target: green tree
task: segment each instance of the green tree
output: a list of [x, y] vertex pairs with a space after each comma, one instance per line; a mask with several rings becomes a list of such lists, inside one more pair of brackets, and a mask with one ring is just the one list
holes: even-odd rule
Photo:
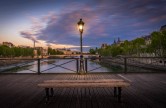
[[163, 52], [163, 56], [166, 57], [166, 30], [162, 31], [162, 40], [161, 38], [162, 43], [161, 41]]
[[58, 55], [65, 54], [61, 51], [53, 49], [50, 47], [48, 47], [48, 55]]
[[111, 47], [111, 53], [112, 57], [116, 57], [117, 55], [121, 55], [123, 52], [122, 48], [120, 46], [114, 45]]
[[1, 45], [0, 48], [0, 56], [3, 57], [11, 57], [26, 56], [32, 56], [33, 54], [33, 49], [31, 48], [27, 48], [13, 47], [10, 48], [10, 47], [3, 45]]
[[123, 43], [119, 46], [124, 50], [122, 51], [124, 55], [129, 55], [131, 52], [131, 43], [127, 40], [125, 40], [124, 43]]
[[89, 50], [90, 55], [91, 54], [96, 54], [96, 53], [95, 49], [91, 48]]
[[133, 48], [133, 52], [139, 56], [140, 54], [141, 52], [142, 54], [142, 48], [144, 47], [141, 47], [145, 45], [145, 39], [141, 38], [138, 38], [132, 41]]
[[152, 51], [155, 52], [156, 55], [161, 56], [166, 56], [166, 29], [165, 31], [159, 32], [152, 32], [151, 34], [152, 38], [151, 41], [151, 45], [149, 46]]
[[48, 55], [51, 55], [52, 53], [52, 48], [50, 47], [48, 47]]
[[151, 46], [150, 46], [153, 51], [154, 53], [155, 51], [155, 55], [162, 56], [162, 33], [160, 32], [154, 32], [152, 33], [151, 34], [152, 37], [151, 42]]
[[8, 46], [4, 45], [1, 46], [1, 51], [0, 52], [2, 57], [7, 57], [11, 55], [10, 50], [10, 48]]
[[58, 55], [60, 55], [65, 54], [61, 51], [58, 51], [57, 49], [56, 54]]

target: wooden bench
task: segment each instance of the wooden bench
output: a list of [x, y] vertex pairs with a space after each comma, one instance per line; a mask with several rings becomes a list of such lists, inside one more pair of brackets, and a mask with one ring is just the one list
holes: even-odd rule
[[107, 80], [46, 80], [42, 83], [38, 84], [38, 86], [45, 89], [45, 95], [46, 103], [48, 103], [50, 96], [51, 98], [54, 94], [53, 88], [114, 88], [114, 97], [118, 97], [118, 102], [121, 102], [121, 94], [122, 88], [127, 87], [130, 85], [129, 83], [124, 81], [125, 80], [117, 79], [111, 79]]
[[44, 83], [75, 83], [73, 82], [82, 83], [104, 83], [117, 82], [124, 82], [124, 80], [122, 79], [102, 79], [100, 80], [45, 80]]

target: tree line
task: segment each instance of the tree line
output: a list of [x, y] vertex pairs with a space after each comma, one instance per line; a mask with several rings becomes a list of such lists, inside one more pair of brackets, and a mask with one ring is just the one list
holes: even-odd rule
[[31, 57], [35, 56], [33, 54], [33, 48], [27, 48], [15, 47], [11, 47], [11, 48], [5, 45], [0, 45], [0, 57], [12, 57], [27, 56], [33, 56]]
[[[34, 53], [34, 48], [28, 48], [14, 47], [9, 47], [5, 45], [0, 45], [0, 57], [21, 57], [19, 56], [25, 57], [29, 56], [33, 58], [35, 56]], [[56, 55], [63, 54], [63, 52], [61, 51], [56, 50], [49, 47], [48, 48], [48, 53], [47, 51], [48, 55]], [[36, 48], [37, 52], [37, 56], [43, 55], [42, 54], [41, 50], [37, 49]]]
[[140, 54], [154, 54], [156, 56], [162, 57], [166, 57], [166, 30], [158, 32], [156, 31], [151, 33], [150, 36], [151, 36], [150, 40], [145, 40], [142, 36], [141, 38], [137, 38], [131, 41], [126, 40], [122, 43], [118, 44], [114, 44], [106, 46], [106, 48], [98, 48], [92, 49], [92, 48], [88, 51], [92, 54], [98, 54], [102, 56], [110, 56], [114, 57], [119, 55], [132, 56], [130, 55], [136, 56], [140, 56]]
[[58, 55], [65, 54], [61, 51], [53, 49], [50, 47], [48, 47], [48, 55]]

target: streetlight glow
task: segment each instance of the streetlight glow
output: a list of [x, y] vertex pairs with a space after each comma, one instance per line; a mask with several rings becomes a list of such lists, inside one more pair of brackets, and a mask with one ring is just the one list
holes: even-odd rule
[[78, 28], [81, 34], [82, 32], [83, 34], [83, 29], [84, 23], [81, 18], [80, 21], [76, 24], [78, 24]]
[[83, 28], [83, 26], [81, 25], [79, 25], [79, 30], [82, 30]]

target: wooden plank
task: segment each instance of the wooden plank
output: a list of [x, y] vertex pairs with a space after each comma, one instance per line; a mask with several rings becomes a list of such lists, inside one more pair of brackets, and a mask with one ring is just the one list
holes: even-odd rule
[[80, 96], [80, 102], [79, 102], [81, 106], [81, 108], [87, 108], [86, 104], [87, 98], [86, 94], [87, 96], [86, 88], [79, 88], [80, 90], [81, 95]]
[[126, 82], [120, 82], [112, 83], [114, 82], [110, 83], [42, 83], [38, 84], [39, 87], [48, 88], [72, 88], [76, 87], [81, 88], [86, 88], [84, 87], [89, 88], [97, 88], [101, 87], [99, 88], [104, 87], [126, 87], [130, 86], [130, 84]]
[[84, 89], [86, 90], [86, 108], [92, 108], [92, 104], [91, 101], [92, 94], [90, 93], [90, 89], [88, 88]]
[[89, 91], [91, 95], [91, 99], [92, 107], [94, 108], [98, 108], [99, 107], [98, 103], [96, 99], [96, 93], [94, 91], [95, 88], [90, 88]]
[[77, 100], [75, 92], [77, 90], [74, 88], [72, 88], [70, 101], [70, 105], [69, 108], [76, 108], [76, 104]]
[[93, 80], [46, 80], [43, 82], [50, 83], [105, 83], [118, 82], [122, 82], [125, 80], [121, 79], [95, 79]]

